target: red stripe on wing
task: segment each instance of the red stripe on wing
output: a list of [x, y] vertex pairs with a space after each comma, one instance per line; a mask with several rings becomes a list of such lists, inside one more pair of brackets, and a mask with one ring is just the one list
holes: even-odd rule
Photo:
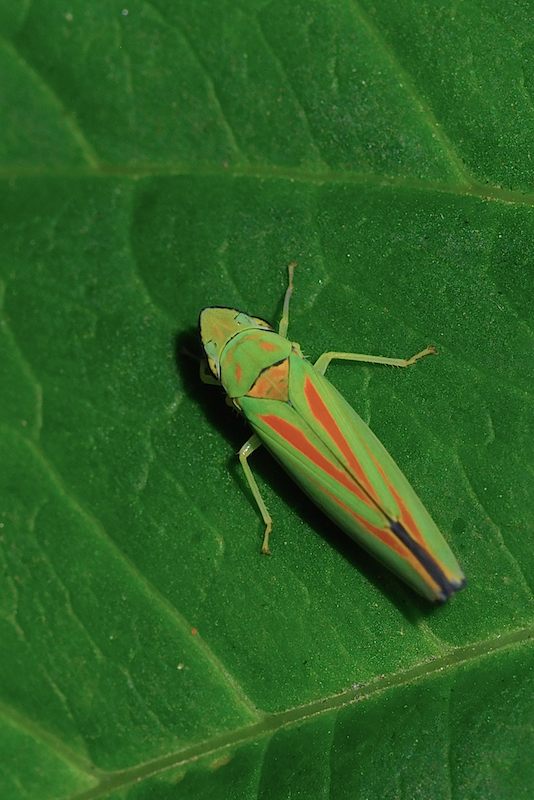
[[362, 466], [356, 457], [351, 447], [343, 435], [334, 418], [317, 390], [309, 378], [307, 376], [305, 380], [304, 390], [311, 413], [337, 446], [345, 458], [349, 467], [354, 473], [359, 483], [365, 490], [376, 505], [380, 507], [380, 501]]
[[388, 528], [381, 529], [367, 521], [332, 493], [320, 485], [318, 489], [328, 495], [330, 499], [342, 508], [347, 514], [351, 516], [366, 530], [371, 534], [375, 536], [399, 555], [413, 568], [434, 591], [438, 592], [440, 588], [418, 560], [396, 537]]
[[[328, 434], [343, 454], [351, 470], [353, 470], [359, 482], [379, 508], [382, 509], [381, 499], [377, 496], [362, 467], [349, 444], [346, 440], [329, 410], [319, 393], [309, 378], [305, 378], [304, 390], [310, 410], [314, 417]], [[382, 477], [386, 487], [394, 500], [399, 511], [399, 520], [414, 539], [425, 548], [426, 543], [419, 529], [405, 503], [388, 478], [380, 464], [366, 443], [363, 442], [366, 450]]]
[[269, 427], [301, 453], [321, 470], [333, 478], [361, 500], [367, 506], [375, 510], [374, 506], [370, 506], [369, 499], [354, 480], [349, 477], [346, 473], [339, 469], [314, 446], [300, 429], [283, 418], [273, 414], [260, 415], [261, 420]]
[[399, 512], [399, 520], [408, 533], [421, 545], [426, 548], [427, 546], [423, 536], [405, 503], [385, 473], [382, 467], [373, 454], [367, 445], [365, 445], [368, 453], [381, 475], [385, 483], [388, 490], [391, 494], [397, 505]]
[[406, 549], [388, 528], [380, 528], [372, 524], [367, 521], [332, 493], [320, 486], [320, 490], [327, 494], [331, 500], [341, 507], [345, 512], [351, 516], [364, 528], [394, 550], [405, 559], [406, 556]]
[[[339, 469], [314, 446], [300, 429], [283, 418], [273, 414], [259, 415], [262, 421], [320, 469], [346, 488], [357, 497], [368, 507], [376, 511], [375, 505], [371, 504], [368, 495], [345, 473]], [[412, 567], [424, 580], [438, 591], [439, 587], [428, 574], [421, 564], [387, 527], [382, 529], [368, 521], [317, 481], [317, 488], [325, 494], [349, 515], [364, 529], [384, 543], [409, 563]]]
[[400, 512], [400, 520], [404, 527], [410, 534], [424, 549], [439, 567], [448, 580], [457, 581], [457, 577], [446, 566], [432, 551], [428, 545], [416, 523], [404, 502], [392, 485], [387, 484], [394, 497], [398, 505]]

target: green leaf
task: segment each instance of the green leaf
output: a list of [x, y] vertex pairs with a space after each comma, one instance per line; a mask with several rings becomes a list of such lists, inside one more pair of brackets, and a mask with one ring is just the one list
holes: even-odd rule
[[[3, 799], [168, 800], [312, 798], [530, 798], [534, 791], [533, 616], [534, 534], [532, 241], [534, 234], [532, 145], [534, 60], [530, 4], [331, 0], [327, 2], [155, 0], [15, 3], [0, 1], [3, 124], [0, 129], [0, 532], [2, 575], [0, 586], [0, 793]], [[234, 458], [248, 431], [216, 391], [199, 384], [196, 364], [183, 355], [203, 305], [230, 305], [274, 321], [279, 317], [288, 261], [298, 260], [290, 333], [310, 357], [332, 348], [404, 357], [434, 342], [440, 354], [405, 372], [337, 363], [328, 374], [391, 451], [448, 538], [468, 577], [468, 588], [443, 608], [431, 608], [365, 555], [301, 496], [264, 452], [253, 457], [259, 483], [275, 522], [272, 559], [259, 557], [262, 525]]]

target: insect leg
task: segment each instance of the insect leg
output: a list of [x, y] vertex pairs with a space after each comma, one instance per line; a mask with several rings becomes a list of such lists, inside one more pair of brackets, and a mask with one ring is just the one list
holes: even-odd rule
[[264, 554], [270, 554], [269, 543], [269, 538], [272, 527], [272, 519], [268, 512], [248, 462], [248, 458], [262, 443], [255, 433], [247, 441], [242, 447], [239, 452], [239, 459], [242, 466], [248, 483], [265, 524], [265, 529], [261, 552]]
[[214, 377], [209, 367], [206, 359], [197, 355], [198, 354], [193, 353], [185, 347], [181, 347], [181, 352], [188, 357], [193, 359], [199, 362], [199, 376], [202, 383], [210, 385], [215, 385], [220, 386], [220, 381]]
[[288, 264], [288, 285], [285, 293], [283, 307], [282, 316], [279, 325], [279, 335], [287, 339], [287, 334], [289, 322], [289, 306], [291, 297], [293, 290], [293, 280], [294, 270], [297, 265], [297, 262], [293, 261]]
[[362, 354], [338, 352], [327, 352], [322, 354], [317, 360], [314, 365], [320, 374], [324, 374], [331, 361], [335, 359], [393, 366], [398, 367], [407, 367], [413, 365], [420, 359], [428, 355], [436, 354], [436, 350], [433, 346], [429, 346], [422, 351], [407, 359], [401, 359], [367, 355]]
[[199, 374], [200, 380], [204, 383], [209, 385], [213, 385], [220, 386], [220, 381], [216, 378], [214, 376], [209, 368], [207, 361], [204, 359], [200, 360]]

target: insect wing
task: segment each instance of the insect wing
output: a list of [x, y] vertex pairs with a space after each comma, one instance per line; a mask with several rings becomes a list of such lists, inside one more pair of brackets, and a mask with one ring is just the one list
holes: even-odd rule
[[397, 465], [368, 427], [332, 385], [298, 354], [292, 353], [289, 358], [289, 402], [274, 401], [256, 397], [240, 398], [240, 405], [249, 422], [271, 452], [302, 488], [342, 529], [396, 572], [419, 592], [430, 599], [444, 600], [463, 585], [464, 578], [454, 556], [437, 527]]

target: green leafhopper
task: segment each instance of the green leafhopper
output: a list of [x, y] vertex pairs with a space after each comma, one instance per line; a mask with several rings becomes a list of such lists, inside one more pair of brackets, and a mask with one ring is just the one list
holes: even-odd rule
[[253, 430], [253, 434], [238, 453], [247, 480], [265, 524], [262, 552], [269, 553], [269, 538], [272, 522], [248, 462], [249, 457], [262, 443], [295, 481], [338, 526], [427, 599], [443, 602], [465, 585], [465, 578], [453, 553], [422, 503], [390, 455], [364, 422], [323, 375], [333, 359], [406, 367], [436, 351], [431, 346], [408, 359], [397, 359], [351, 353], [324, 352], [313, 365], [303, 356], [299, 344], [288, 340], [289, 305], [293, 287], [294, 264], [289, 264], [289, 277], [278, 334], [266, 321], [231, 308], [207, 307], [200, 313], [200, 333], [207, 360], [201, 367], [201, 377], [206, 382], [222, 385], [230, 402], [242, 413]]

